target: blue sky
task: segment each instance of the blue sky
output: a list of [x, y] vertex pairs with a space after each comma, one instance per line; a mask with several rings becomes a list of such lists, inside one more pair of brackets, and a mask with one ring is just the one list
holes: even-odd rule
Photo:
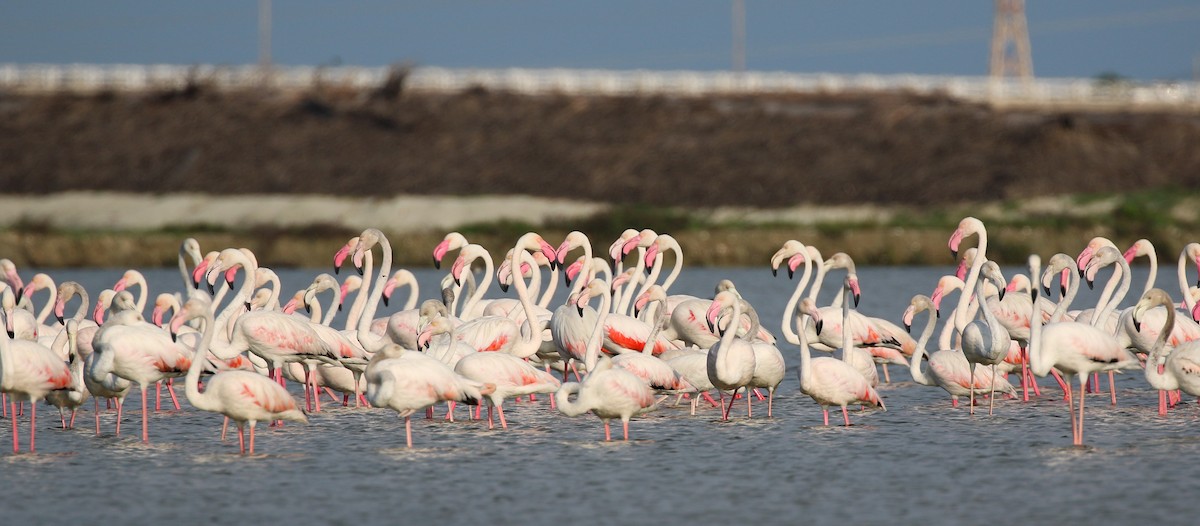
[[[445, 67], [535, 67], [717, 70], [730, 68], [731, 0], [584, 0], [273, 1], [272, 55], [276, 63], [382, 65], [401, 61]], [[848, 73], [986, 74], [994, 3], [987, 0], [915, 0], [903, 2], [746, 0], [747, 66], [749, 70]], [[257, 2], [253, 0], [213, 0], [202, 2], [164, 2], [156, 0], [60, 1], [6, 0], [0, 4], [0, 63], [108, 63], [241, 64], [257, 62]], [[1193, 0], [1026, 0], [1036, 75], [1048, 77], [1089, 77], [1108, 71], [1142, 80], [1190, 79], [1200, 50], [1200, 3]]]

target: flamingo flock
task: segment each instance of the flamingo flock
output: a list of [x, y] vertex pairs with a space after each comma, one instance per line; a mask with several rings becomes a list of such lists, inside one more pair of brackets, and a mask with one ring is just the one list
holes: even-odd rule
[[[948, 246], [958, 270], [915, 294], [897, 323], [856, 312], [863, 291], [851, 256], [842, 252], [824, 259], [818, 249], [790, 239], [769, 259], [773, 274], [782, 268], [796, 284], [786, 302], [778, 339], [729, 279], [714, 283], [710, 298], [669, 292], [684, 269], [682, 246], [670, 235], [631, 228], [598, 253], [587, 236], [576, 230], [555, 246], [533, 231], [520, 237], [498, 262], [487, 249], [453, 231], [432, 250], [435, 268], [454, 256], [438, 294], [423, 301], [412, 271], [392, 268], [392, 248], [384, 232], [370, 228], [330, 251], [336, 275], [318, 274], [309, 286], [287, 295], [277, 276], [246, 247], [202, 252], [196, 239], [186, 238], [177, 254], [182, 288], [157, 294], [150, 322], [142, 314], [152, 294], [139, 270], [127, 270], [111, 288], [91, 294], [75, 281], [59, 283], [43, 272], [24, 282], [12, 261], [0, 260], [0, 312], [7, 334], [0, 338], [0, 385], [15, 454], [21, 450], [18, 421], [29, 411], [28, 452], [36, 451], [37, 407], [42, 400], [58, 409], [62, 428], [74, 427], [76, 414], [91, 398], [99, 436], [101, 405], [115, 409], [118, 436], [125, 400], [136, 385], [141, 400], [141, 441], [150, 442], [149, 393], [159, 409], [163, 384], [176, 410], [181, 410], [172, 383], [182, 377], [185, 397], [193, 409], [219, 414], [236, 425], [240, 453], [254, 454], [257, 424], [304, 423], [321, 412], [322, 395], [365, 410], [391, 409], [404, 420], [406, 446], [413, 447], [413, 416], [444, 411], [447, 421], [464, 405], [471, 420], [486, 418], [488, 427], [509, 428], [504, 402], [544, 399], [546, 410], [570, 417], [591, 413], [602, 421], [605, 441], [611, 440], [610, 420], [620, 419], [625, 441], [633, 418], [689, 397], [693, 417], [703, 403], [720, 409], [720, 420], [732, 420], [739, 398], [752, 419], [755, 399], [767, 402], [766, 418], [775, 417], [774, 399], [787, 371], [783, 350], [799, 348], [799, 391], [820, 406], [827, 427], [830, 407], [840, 409], [844, 426], [852, 426], [851, 411], [886, 411], [879, 383], [890, 382], [889, 364], [906, 368], [917, 385], [943, 388], [951, 397], [950, 411], [966, 396], [971, 416], [983, 397], [993, 415], [998, 400], [1046, 396], [1036, 378], [1054, 376], [1069, 410], [1073, 445], [1084, 444], [1085, 399], [1100, 388], [1100, 372], [1110, 376], [1110, 403], [1117, 403], [1112, 374], [1140, 369], [1159, 394], [1158, 412], [1163, 415], [1186, 394], [1200, 397], [1200, 308], [1185, 279], [1188, 264], [1200, 265], [1200, 244], [1189, 244], [1179, 257], [1180, 302], [1153, 284], [1158, 265], [1153, 245], [1142, 238], [1123, 251], [1108, 238], [1091, 239], [1077, 256], [1059, 254], [1029, 257], [1029, 272], [1007, 280], [989, 254], [984, 222], [967, 216], [949, 236]], [[1119, 307], [1132, 286], [1129, 263], [1140, 256], [1151, 259], [1151, 276], [1133, 307]], [[1105, 267], [1113, 270], [1095, 307], [1071, 310], [1081, 282], [1092, 286]], [[834, 269], [846, 270], [837, 298], [818, 299], [823, 280]], [[944, 298], [960, 293], [936, 342], [931, 342]], [[395, 313], [378, 317], [379, 306], [405, 287], [409, 296]], [[569, 289], [565, 302], [553, 304], [560, 273]], [[920, 315], [927, 317], [917, 340], [907, 333]], [[333, 328], [334, 314], [349, 305], [345, 325]], [[492, 283], [516, 296], [494, 298]], [[348, 261], [355, 270], [342, 280], [336, 276]], [[301, 385], [302, 402], [287, 387], [288, 381]], [[78, 300], [78, 307], [67, 317], [67, 305]], [[674, 262], [663, 276], [668, 253]], [[35, 306], [42, 290], [49, 298]]]

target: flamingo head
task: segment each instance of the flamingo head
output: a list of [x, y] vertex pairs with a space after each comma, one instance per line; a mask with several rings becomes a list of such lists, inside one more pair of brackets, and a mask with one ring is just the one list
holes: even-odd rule
[[858, 279], [856, 275], [847, 276], [846, 284], [853, 297], [854, 306], [857, 308], [860, 302], [861, 293]]
[[800, 314], [809, 316], [813, 321], [816, 334], [820, 334], [823, 328], [823, 322], [820, 311], [817, 307], [814, 301], [810, 298], [802, 298], [797, 304], [797, 310]]
[[339, 273], [340, 269], [344, 262], [353, 252], [357, 246], [359, 239], [357, 236], [352, 238], [334, 254], [334, 269], [335, 275]]
[[972, 235], [984, 232], [984, 225], [981, 221], [973, 217], [966, 217], [960, 221], [959, 225], [952, 234], [949, 240], [948, 245], [954, 259], [957, 259], [958, 252], [962, 241], [966, 238]]

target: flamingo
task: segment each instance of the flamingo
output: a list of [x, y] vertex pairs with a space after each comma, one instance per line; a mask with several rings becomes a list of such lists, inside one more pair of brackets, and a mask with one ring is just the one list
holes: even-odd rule
[[[67, 363], [72, 377], [71, 385], [66, 389], [59, 389], [51, 391], [46, 395], [46, 399], [49, 404], [58, 408], [63, 429], [73, 429], [78, 408], [90, 398], [90, 393], [87, 389], [84, 382], [84, 360], [79, 354], [76, 343], [79, 326], [79, 322], [73, 318], [65, 321], [64, 329], [57, 337], [52, 348], [59, 355], [64, 354], [58, 349], [64, 349], [68, 355]], [[63, 412], [67, 409], [71, 410], [70, 424], [68, 425]]]
[[[1016, 389], [1004, 378], [994, 378], [992, 385], [984, 384], [984, 378], [972, 378], [969, 364], [961, 349], [944, 349], [928, 354], [929, 370], [922, 368], [922, 361], [927, 355], [926, 346], [934, 331], [936, 316], [931, 314], [917, 342], [917, 346], [910, 363], [910, 373], [916, 383], [923, 385], [940, 387], [947, 391], [951, 396], [953, 406], [957, 407], [959, 396], [969, 396], [972, 391], [993, 392], [999, 391], [1014, 394]], [[934, 312], [935, 308], [932, 301], [928, 296], [917, 294], [912, 299], [908, 308], [904, 311], [902, 318], [906, 328], [910, 329], [916, 315], [922, 312]]]
[[474, 352], [460, 359], [454, 367], [454, 371], [465, 378], [481, 383], [494, 385], [495, 389], [489, 394], [485, 395], [489, 402], [489, 411], [488, 426], [490, 430], [493, 426], [490, 408], [495, 407], [498, 412], [502, 428], [508, 429], [502, 406], [503, 399], [537, 393], [553, 393], [561, 387], [561, 383], [548, 373], [532, 366], [526, 361], [511, 355], [500, 353], [482, 353]]
[[[657, 409], [657, 402], [650, 387], [638, 377], [626, 371], [612, 367], [611, 360], [600, 356], [604, 318], [609, 315], [612, 300], [609, 284], [602, 279], [594, 279], [579, 293], [574, 306], [581, 311], [592, 297], [601, 296], [601, 302], [591, 336], [589, 337], [585, 353], [585, 363], [588, 373], [582, 382], [565, 382], [554, 394], [558, 411], [572, 417], [591, 411], [602, 421], [605, 431], [605, 441], [611, 441], [610, 420], [618, 417], [622, 422], [624, 440], [628, 440], [629, 421], [633, 416]], [[572, 394], [577, 395], [575, 400], [569, 399]]]
[[406, 445], [412, 448], [411, 415], [442, 401], [454, 401], [476, 406], [483, 397], [492, 393], [496, 386], [464, 379], [443, 363], [422, 353], [409, 351], [394, 343], [385, 343], [372, 357], [365, 370], [367, 385], [366, 398], [373, 407], [392, 409], [405, 419]]
[[1200, 394], [1200, 353], [1200, 344], [1185, 343], [1168, 350], [1166, 343], [1177, 317], [1173, 301], [1163, 289], [1153, 288], [1143, 294], [1132, 310], [1130, 318], [1136, 330], [1140, 332], [1148, 312], [1155, 311], [1166, 312], [1162, 324], [1148, 357], [1144, 371], [1144, 375], [1148, 383], [1159, 392], [1158, 414], [1163, 415], [1167, 413], [1167, 392], [1181, 389], [1183, 383], [1189, 384], [1184, 391], [1194, 395]]
[[[1078, 282], [1072, 279], [1067, 293], [1052, 317], [1053, 322], [1043, 327], [1040, 316], [1032, 316], [1030, 349], [1031, 368], [1036, 375], [1045, 376], [1054, 367], [1066, 374], [1076, 375], [1080, 384], [1078, 417], [1076, 416], [1073, 397], [1068, 398], [1071, 414], [1073, 441], [1074, 445], [1083, 445], [1084, 392], [1089, 374], [1096, 372], [1137, 367], [1139, 362], [1134, 355], [1122, 347], [1115, 337], [1095, 327], [1082, 323], [1056, 321], [1061, 319], [1078, 289]], [[1042, 280], [1043, 286], [1063, 270], [1071, 270], [1076, 262], [1066, 254], [1057, 254], [1052, 257]], [[1031, 256], [1031, 269], [1036, 271], [1041, 261]]]
[[117, 325], [111, 320], [96, 333], [93, 342], [94, 358], [87, 372], [93, 381], [99, 383], [111, 383], [110, 374], [136, 383], [141, 390], [142, 402], [142, 441], [148, 443], [147, 386], [165, 379], [182, 376], [190, 366], [191, 362], [185, 351], [174, 343], [164, 331], [144, 321]]
[[33, 341], [14, 339], [13, 318], [11, 314], [16, 307], [12, 290], [6, 285], [0, 293], [6, 327], [7, 337], [0, 336], [0, 391], [10, 395], [13, 448], [13, 454], [19, 453], [19, 441], [16, 405], [17, 401], [29, 401], [31, 405], [29, 453], [36, 452], [37, 404], [52, 391], [72, 389], [73, 383], [72, 372], [54, 351]]
[[856, 369], [843, 361], [832, 357], [824, 357], [812, 358], [807, 340], [807, 326], [810, 320], [815, 324], [815, 332], [819, 334], [822, 330], [821, 313], [811, 298], [802, 298], [797, 305], [797, 320], [800, 325], [797, 335], [800, 343], [801, 363], [798, 371], [801, 392], [809, 396], [821, 406], [825, 425], [829, 425], [828, 410], [829, 406], [841, 406], [846, 427], [851, 426], [846, 407], [850, 404], [872, 405], [886, 410], [884, 403], [875, 390]]
[[[975, 368], [980, 364], [992, 366], [992, 379], [989, 385], [994, 387], [997, 367], [1007, 357], [1010, 346], [1010, 338], [1006, 329], [997, 319], [990, 308], [981, 308], [983, 319], [974, 321], [963, 327], [961, 345], [964, 356], [970, 364], [971, 385], [975, 384]], [[985, 279], [990, 279], [1002, 290], [1006, 283], [994, 262], [985, 261], [979, 272]], [[976, 298], [980, 301], [984, 301], [983, 280], [976, 280]], [[989, 398], [989, 415], [993, 415], [995, 392]], [[974, 389], [972, 389], [970, 414], [974, 414]], [[956, 312], [956, 318], [961, 319]]]
[[[249, 371], [223, 371], [210, 376], [202, 393], [199, 389], [199, 380], [205, 355], [214, 335], [215, 324], [209, 300], [202, 295], [196, 294], [183, 305], [179, 314], [172, 319], [170, 326], [171, 336], [175, 336], [185, 322], [194, 319], [203, 320], [201, 338], [194, 351], [194, 356], [187, 373], [185, 383], [187, 400], [196, 408], [205, 411], [220, 413], [237, 423], [240, 454], [254, 454], [256, 423], [261, 420], [286, 420], [307, 424], [307, 418], [297, 407], [294, 399], [282, 386], [264, 376]], [[246, 447], [245, 428], [248, 423], [249, 430], [249, 448]]]
[[613, 366], [629, 371], [645, 381], [653, 389], [659, 392], [670, 392], [679, 393], [696, 391], [694, 387], [664, 360], [652, 354], [657, 335], [666, 321], [665, 292], [661, 286], [656, 284], [647, 293], [648, 301], [658, 305], [650, 334], [640, 353], [625, 353], [615, 356], [612, 360]]
[[[755, 353], [749, 341], [736, 336], [736, 325], [731, 321], [729, 328], [724, 331], [721, 339], [709, 349], [707, 366], [709, 379], [717, 389], [732, 392], [729, 406], [724, 409], [722, 419], [727, 421], [738, 389], [745, 388], [748, 405], [750, 385], [755, 369]], [[710, 327], [717, 327], [717, 318], [727, 309], [732, 311], [730, 320], [739, 320], [742, 314], [742, 301], [732, 291], [723, 291], [715, 297], [705, 316]]]

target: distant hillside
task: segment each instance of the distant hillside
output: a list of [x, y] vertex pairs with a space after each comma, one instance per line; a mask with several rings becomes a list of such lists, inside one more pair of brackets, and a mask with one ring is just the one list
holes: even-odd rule
[[127, 95], [0, 95], [0, 188], [8, 194], [43, 194], [74, 189], [157, 193], [180, 191], [237, 194], [321, 193], [354, 196], [409, 194], [522, 194], [627, 204], [714, 205], [781, 207], [802, 204], [894, 203], [929, 204], [1021, 198], [1041, 194], [1126, 192], [1151, 187], [1200, 188], [1200, 117], [1195, 114], [1113, 113], [1046, 113], [1003, 111], [943, 98], [904, 95], [822, 96], [630, 97], [526, 96], [477, 89], [454, 94], [421, 94], [398, 91], [316, 91], [297, 96], [252, 92], [224, 93], [198, 85], [180, 91]]

